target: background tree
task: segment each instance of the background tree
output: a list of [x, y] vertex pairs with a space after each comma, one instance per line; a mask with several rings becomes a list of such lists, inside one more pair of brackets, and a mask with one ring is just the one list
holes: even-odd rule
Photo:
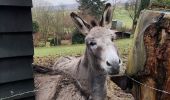
[[53, 11], [52, 13], [52, 17], [51, 22], [52, 20], [51, 27], [52, 28], [51, 31], [53, 35], [52, 38], [53, 36], [52, 42], [53, 40], [54, 45], [56, 45], [60, 44], [60, 41], [62, 37], [64, 34], [64, 27], [65, 29], [64, 22], [65, 10], [65, 6], [63, 5], [61, 5], [58, 9]]
[[81, 12], [85, 15], [88, 14], [96, 18], [96, 19], [100, 19], [101, 14], [102, 16], [103, 10], [105, 8], [103, 8], [107, 0], [76, 0], [80, 5], [78, 9], [81, 11], [83, 11]]
[[120, 2], [120, 0], [112, 0], [113, 12], [114, 12], [117, 6]]
[[39, 17], [40, 31], [40, 32], [44, 34], [43, 35], [45, 46], [46, 44], [48, 39], [48, 35], [50, 32], [51, 26], [50, 25], [52, 21], [51, 22], [52, 16], [50, 14], [50, 9], [52, 8], [48, 7], [47, 8], [43, 8], [41, 9], [42, 11], [38, 14], [40, 14]]
[[49, 42], [53, 44], [51, 45], [56, 45], [60, 44], [61, 39], [66, 35], [69, 34], [71, 34], [73, 30], [73, 26], [72, 21], [69, 14], [71, 13], [67, 10], [66, 9], [65, 5], [61, 5], [56, 7], [56, 6], [47, 5], [42, 7], [41, 6], [35, 7], [32, 10], [33, 14], [33, 18], [37, 23], [38, 21], [39, 27], [39, 33], [41, 34], [41, 38], [42, 37], [40, 42], [45, 44], [43, 45], [46, 45], [46, 42]]
[[129, 15], [129, 16], [132, 20], [132, 33], [134, 33], [137, 23], [137, 19], [139, 18], [140, 12], [144, 9], [148, 8], [150, 3], [150, 0], [130, 0], [126, 2], [125, 5], [125, 9], [128, 11]]
[[67, 8], [63, 5], [60, 5], [58, 9], [53, 11], [52, 13], [52, 17], [53, 16], [51, 20], [52, 20], [51, 27], [52, 27], [51, 31], [53, 35], [53, 43], [56, 43], [53, 45], [57, 45], [60, 44], [60, 40], [63, 39], [65, 39], [66, 36], [70, 36], [71, 38], [71, 34], [74, 28], [74, 25], [72, 20], [70, 16], [70, 12], [65, 9]]
[[141, 10], [148, 8], [150, 3], [150, 0], [141, 0], [140, 3], [140, 5], [137, 13], [137, 17], [139, 17]]

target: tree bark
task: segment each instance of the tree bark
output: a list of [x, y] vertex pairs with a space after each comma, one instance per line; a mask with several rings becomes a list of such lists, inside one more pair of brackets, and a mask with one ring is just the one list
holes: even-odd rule
[[170, 14], [166, 13], [165, 11], [163, 15], [162, 12], [145, 10], [146, 11], [143, 11], [140, 17], [140, 19], [135, 32], [135, 37], [134, 44], [129, 57], [127, 70], [127, 74], [130, 75], [135, 76], [138, 81], [146, 85], [148, 86], [140, 85], [139, 88], [140, 88], [139, 95], [140, 100], [170, 100], [170, 95], [153, 89], [154, 88], [165, 91], [170, 92]]

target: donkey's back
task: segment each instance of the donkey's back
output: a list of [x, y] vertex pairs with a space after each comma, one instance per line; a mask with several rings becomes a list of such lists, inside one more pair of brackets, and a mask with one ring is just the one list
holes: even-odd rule
[[61, 57], [55, 61], [54, 65], [53, 66], [53, 70], [58, 70], [70, 75], [73, 77], [74, 77], [76, 72], [75, 72], [78, 65], [81, 59], [81, 57], [75, 57], [68, 56], [64, 57]]

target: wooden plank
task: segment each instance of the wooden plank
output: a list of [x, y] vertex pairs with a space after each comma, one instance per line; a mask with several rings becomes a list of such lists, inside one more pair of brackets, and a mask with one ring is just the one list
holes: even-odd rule
[[12, 58], [0, 59], [0, 84], [1, 84], [14, 81], [23, 80], [28, 79], [33, 77], [32, 72], [33, 74], [32, 65], [32, 57], [21, 57], [19, 58]]
[[[2, 98], [11, 96], [17, 94], [25, 92], [34, 90], [34, 84], [33, 86], [34, 82], [34, 81], [33, 79], [30, 79], [26, 80], [14, 82], [3, 84], [0, 85], [0, 99]], [[20, 99], [22, 98], [30, 97], [34, 96], [34, 93], [26, 93], [28, 94], [20, 95], [9, 99], [5, 99], [8, 100]], [[25, 99], [21, 99], [23, 100]]]
[[0, 6], [0, 32], [32, 32], [32, 21], [31, 8], [27, 7], [5, 7]]
[[9, 57], [24, 56], [33, 55], [33, 44], [32, 33], [14, 33], [16, 34], [10, 33], [7, 34], [5, 33], [1, 34], [0, 35], [0, 58]]
[[32, 0], [0, 0], [0, 6], [30, 6], [28, 7], [32, 6]]

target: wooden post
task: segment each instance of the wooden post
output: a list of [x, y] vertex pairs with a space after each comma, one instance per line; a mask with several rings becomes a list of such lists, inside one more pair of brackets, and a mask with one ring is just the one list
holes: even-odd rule
[[[134, 91], [139, 93], [139, 96], [135, 98], [141, 98], [138, 100], [170, 100], [170, 95], [162, 91], [166, 91], [170, 93], [170, 13], [157, 11], [144, 10], [141, 14], [139, 20], [135, 33], [134, 41], [132, 49], [130, 53], [130, 54], [128, 62], [127, 71], [126, 72], [128, 75], [135, 76], [137, 80], [143, 84], [147, 85], [145, 86], [138, 83], [134, 82], [135, 84], [139, 85], [139, 91]], [[161, 92], [154, 89], [157, 89], [162, 90]]]
[[[32, 30], [33, 32], [32, 25], [32, 13], [31, 15], [32, 0], [0, 0], [0, 99], [18, 94], [25, 92], [34, 90], [34, 83], [32, 66], [33, 58], [33, 45]], [[28, 93], [26, 94], [17, 96], [10, 98], [10, 100], [15, 99], [34, 100], [34, 93]]]

